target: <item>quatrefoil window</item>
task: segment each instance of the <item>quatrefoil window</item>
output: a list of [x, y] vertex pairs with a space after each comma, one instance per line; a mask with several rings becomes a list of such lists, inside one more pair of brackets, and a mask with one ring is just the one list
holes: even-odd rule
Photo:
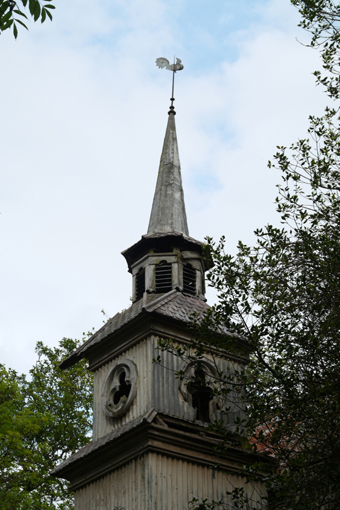
[[115, 418], [125, 414], [135, 398], [137, 390], [137, 370], [136, 365], [131, 361], [126, 359], [122, 359], [117, 361], [115, 365], [112, 368], [104, 384], [102, 395], [102, 407], [104, 412], [107, 416]]

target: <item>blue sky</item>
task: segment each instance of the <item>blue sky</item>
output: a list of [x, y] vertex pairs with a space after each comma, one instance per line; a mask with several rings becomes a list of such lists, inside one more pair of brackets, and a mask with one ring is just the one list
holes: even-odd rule
[[128, 306], [132, 281], [120, 252], [134, 243], [146, 232], [166, 125], [171, 87], [171, 73], [156, 67], [155, 58], [179, 56], [185, 67], [176, 78], [176, 117], [182, 173], [190, 234], [197, 239], [226, 235], [228, 252], [235, 253], [237, 240], [253, 243], [253, 231], [267, 223], [278, 222], [274, 204], [279, 174], [266, 167], [278, 145], [287, 145], [306, 135], [309, 114], [321, 114], [327, 98], [321, 89], [315, 87], [311, 73], [320, 66], [318, 53], [297, 43], [308, 39], [297, 26], [299, 15], [288, 0], [249, 1], [111, 0], [58, 0], [52, 23], [30, 24], [29, 32], [20, 31], [16, 42], [10, 33], [2, 34], [0, 40], [2, 67], [0, 90], [2, 98], [0, 220], [1, 249], [0, 340], [2, 363], [26, 373], [35, 360], [34, 345], [39, 340], [54, 346], [63, 336], [80, 338], [84, 330], [101, 327], [103, 307], [109, 316]]

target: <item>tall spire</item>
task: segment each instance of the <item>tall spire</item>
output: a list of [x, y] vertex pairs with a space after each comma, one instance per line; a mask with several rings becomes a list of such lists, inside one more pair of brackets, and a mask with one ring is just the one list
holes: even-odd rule
[[164, 294], [182, 292], [187, 295], [205, 300], [204, 272], [212, 266], [211, 261], [204, 258], [203, 251], [203, 243], [190, 237], [187, 223], [175, 121], [174, 96], [174, 80], [175, 72], [184, 68], [178, 58], [177, 63], [170, 65], [168, 60], [162, 57], [156, 60], [158, 67], [167, 69], [173, 72], [171, 105], [168, 114], [168, 120], [160, 162], [158, 175], [147, 234], [143, 235], [139, 241], [122, 253], [128, 264], [129, 271], [133, 277], [132, 296], [133, 302], [152, 299], [154, 294]]
[[148, 233], [159, 232], [171, 232], [175, 231], [188, 236], [189, 234], [186, 215], [179, 156], [175, 120], [175, 110], [170, 108], [168, 121], [160, 163], [155, 193], [149, 222]]

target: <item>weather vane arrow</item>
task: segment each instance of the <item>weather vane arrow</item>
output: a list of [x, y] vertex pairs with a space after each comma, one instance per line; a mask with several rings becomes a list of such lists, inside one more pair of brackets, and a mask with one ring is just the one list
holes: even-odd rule
[[184, 67], [180, 59], [176, 58], [176, 64], [174, 61], [174, 64], [170, 64], [169, 60], [163, 57], [161, 57], [156, 59], [156, 65], [161, 69], [165, 68], [173, 72], [172, 83], [172, 91], [171, 104], [169, 114], [171, 113], [175, 114], [173, 103], [174, 99], [174, 81], [175, 73], [178, 71], [182, 70]]

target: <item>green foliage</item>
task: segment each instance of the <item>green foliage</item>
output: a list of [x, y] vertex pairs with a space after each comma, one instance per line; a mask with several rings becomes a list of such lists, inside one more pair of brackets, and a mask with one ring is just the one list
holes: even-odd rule
[[247, 369], [239, 375], [245, 389], [244, 399], [251, 414], [246, 424], [254, 439], [253, 447], [271, 453], [280, 463], [283, 469], [266, 479], [272, 495], [270, 508], [299, 509], [340, 508], [340, 399], [339, 356], [340, 302], [340, 180], [339, 167], [340, 143], [338, 135], [339, 119], [334, 111], [328, 111], [323, 119], [311, 118], [310, 134], [314, 139], [314, 152], [308, 140], [303, 140], [292, 146], [293, 157], [289, 158], [284, 148], [275, 156], [284, 179], [277, 202], [284, 226], [281, 230], [270, 226], [257, 231], [257, 245], [251, 249], [240, 242], [236, 258], [223, 252], [223, 240], [217, 246], [210, 240], [210, 247], [216, 265], [209, 275], [210, 282], [219, 292], [219, 303], [216, 307], [217, 325], [225, 324], [230, 331], [247, 339], [253, 350], [253, 355]]
[[[25, 405], [25, 397], [21, 387], [27, 383], [23, 377], [18, 377], [16, 373], [1, 366], [0, 371], [0, 473], [0, 491], [2, 506], [7, 509], [19, 508], [22, 501], [20, 493], [29, 491], [31, 483], [37, 483], [34, 467], [36, 462], [36, 456], [31, 446], [35, 434], [39, 432], [42, 423], [46, 423], [44, 418]], [[28, 506], [30, 498], [25, 498], [24, 504]]]
[[340, 63], [339, 59], [340, 39], [340, 5], [332, 0], [291, 0], [291, 3], [298, 8], [302, 18], [299, 25], [312, 34], [310, 45], [311, 47], [320, 48], [324, 72], [316, 71], [315, 74], [318, 83], [325, 86], [330, 97], [338, 99], [340, 94]]
[[40, 19], [42, 24], [46, 20], [47, 16], [52, 22], [52, 17], [51, 10], [55, 9], [55, 6], [50, 2], [54, 0], [20, 0], [17, 2], [14, 0], [0, 0], [0, 34], [6, 30], [13, 28], [14, 37], [17, 38], [18, 34], [18, 24], [28, 29], [27, 24], [28, 16], [22, 11], [26, 9], [26, 13], [31, 16], [34, 22], [38, 21]]
[[[300, 140], [288, 149], [280, 147], [275, 157], [275, 166], [280, 169], [283, 182], [278, 186], [277, 209], [281, 217], [282, 229], [270, 225], [256, 231], [257, 243], [251, 248], [239, 242], [237, 255], [233, 257], [224, 252], [224, 238], [217, 244], [208, 238], [208, 249], [216, 264], [208, 276], [209, 284], [217, 289], [219, 302], [199, 327], [203, 328], [200, 338], [210, 352], [213, 339], [206, 331], [228, 329], [231, 335], [225, 337], [225, 349], [230, 350], [231, 339], [241, 337], [247, 340], [253, 352], [247, 368], [236, 375], [249, 414], [243, 425], [249, 432], [253, 449], [274, 456], [279, 463], [280, 469], [266, 474], [265, 479], [269, 493], [268, 509], [313, 510], [324, 508], [336, 510], [340, 507], [340, 360], [339, 346], [340, 314], [340, 120], [337, 110], [327, 108], [323, 118], [310, 117], [309, 139]], [[248, 473], [261, 471], [262, 466], [251, 466]]]
[[87, 371], [84, 362], [79, 363], [66, 371], [59, 370], [59, 363], [79, 346], [79, 342], [69, 339], [63, 339], [57, 348], [50, 348], [38, 342], [36, 349], [38, 360], [31, 370], [28, 378], [19, 375], [13, 371], [0, 366], [0, 488], [1, 508], [5, 510], [53, 510], [58, 509], [71, 510], [73, 506], [73, 498], [68, 494], [66, 482], [49, 476], [50, 471], [60, 462], [64, 460], [88, 443], [91, 428], [92, 402], [92, 374]]
[[[193, 324], [195, 339], [191, 345], [178, 349], [169, 342], [160, 345], [192, 363], [196, 353], [198, 362], [203, 359], [206, 352], [213, 354], [219, 348], [243, 356], [242, 338], [247, 341], [252, 351], [249, 363], [242, 371], [226, 374], [219, 373], [219, 396], [228, 401], [230, 388], [238, 390], [240, 404], [248, 408], [248, 416], [240, 421], [238, 431], [242, 434], [246, 429], [253, 450], [274, 457], [278, 463], [272, 471], [263, 471], [264, 464], [248, 465], [248, 483], [260, 475], [267, 485], [269, 500], [263, 500], [263, 508], [293, 510], [339, 509], [340, 505], [340, 357], [339, 349], [340, 307], [340, 118], [336, 110], [327, 109], [323, 118], [310, 117], [309, 139], [300, 140], [288, 149], [281, 147], [275, 156], [275, 166], [281, 170], [282, 184], [278, 186], [277, 209], [281, 217], [282, 229], [270, 225], [256, 231], [257, 243], [251, 248], [240, 242], [236, 257], [224, 252], [224, 238], [217, 244], [209, 238], [207, 248], [215, 263], [208, 276], [209, 284], [217, 290], [219, 300], [202, 321], [196, 317]], [[233, 495], [237, 508], [252, 508], [252, 503], [236, 491]], [[223, 421], [211, 424], [212, 428], [227, 439], [228, 434]], [[221, 448], [229, 447], [226, 440]], [[214, 507], [205, 502], [206, 509]], [[227, 329], [229, 334], [220, 334]]]
[[[274, 163], [268, 164], [281, 170], [282, 180], [276, 202], [283, 227], [277, 228], [270, 225], [256, 231], [257, 241], [253, 248], [239, 242], [236, 257], [224, 252], [224, 238], [217, 244], [208, 238], [207, 250], [215, 265], [208, 276], [209, 284], [217, 290], [219, 302], [203, 321], [194, 321], [199, 346], [197, 352], [200, 360], [205, 350], [212, 353], [215, 348], [233, 349], [233, 340], [245, 338], [252, 350], [249, 364], [235, 375], [234, 381], [221, 377], [221, 387], [232, 382], [240, 388], [239, 395], [248, 410], [248, 415], [239, 426], [248, 431], [249, 441], [254, 451], [274, 457], [279, 463], [274, 469], [265, 472], [260, 464], [248, 466], [249, 483], [260, 474], [268, 489], [268, 499], [263, 500], [263, 508], [289, 510], [337, 510], [340, 506], [340, 356], [339, 348], [340, 311], [340, 117], [337, 109], [326, 108], [324, 117], [311, 117], [308, 138], [300, 140], [289, 148], [279, 146]], [[311, 45], [320, 49], [324, 71], [315, 73], [318, 83], [324, 85], [329, 96], [336, 101], [340, 93], [340, 6], [331, 0], [291, 0], [302, 15], [301, 26], [312, 34]], [[252, 504], [237, 489], [233, 496], [237, 508], [252, 508]], [[212, 331], [221, 332], [226, 328], [230, 332], [222, 339]], [[215, 423], [211, 426], [224, 435], [224, 428]], [[213, 508], [213, 504], [204, 503], [206, 508]]]
[[219, 501], [208, 501], [208, 499], [204, 499], [201, 503], [197, 498], [193, 498], [189, 506], [189, 510], [206, 510], [208, 509], [213, 510], [221, 508], [221, 504], [223, 504], [223, 502]]

